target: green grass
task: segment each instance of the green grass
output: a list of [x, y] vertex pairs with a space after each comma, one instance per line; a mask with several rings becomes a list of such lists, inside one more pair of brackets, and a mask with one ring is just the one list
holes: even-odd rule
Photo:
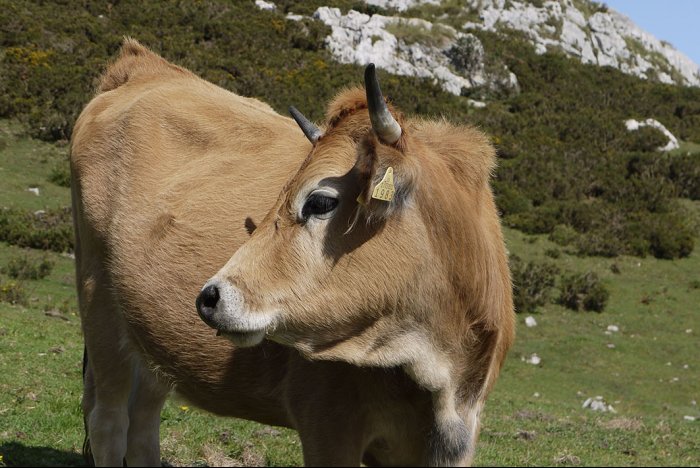
[[[506, 228], [508, 250], [527, 261], [551, 261], [564, 272], [596, 271], [612, 294], [604, 313], [570, 311], [552, 303], [535, 313], [539, 326], [530, 329], [523, 325], [524, 315], [518, 315], [518, 337], [484, 411], [482, 432], [475, 461], [476, 465], [673, 465], [696, 466], [700, 464], [700, 409], [690, 402], [700, 400], [700, 374], [698, 370], [700, 282], [700, 254], [696, 251], [687, 258], [673, 261], [631, 257], [604, 258], [576, 256], [542, 236], [531, 236]], [[69, 256], [49, 252], [45, 254], [56, 263], [49, 277], [39, 281], [27, 280], [22, 283], [30, 298], [27, 307], [0, 304], [0, 465], [68, 466], [82, 464], [83, 425], [80, 407], [83, 346], [75, 300], [73, 262]], [[275, 466], [302, 464], [299, 440], [294, 431], [267, 427], [253, 422], [211, 416], [175, 398], [167, 403], [161, 418], [162, 459], [171, 465], [264, 464]], [[22, 137], [20, 127], [0, 121], [0, 133], [7, 143], [0, 153], [0, 164], [10, 185], [0, 185], [0, 206], [15, 206], [30, 209], [69, 204], [68, 190], [45, 181], [53, 157], [61, 157], [62, 149]], [[586, 398], [601, 395], [618, 413], [598, 413], [581, 407]], [[25, 251], [0, 242], [0, 267]], [[39, 202], [24, 190], [29, 183], [42, 183], [50, 197]], [[700, 202], [682, 201], [695, 217], [700, 219]], [[535, 352], [543, 359], [537, 367], [523, 361]], [[562, 252], [556, 260], [546, 256], [545, 251], [556, 248]], [[620, 332], [610, 335], [604, 333], [608, 325], [618, 325]], [[684, 421], [685, 415], [697, 417], [698, 421]], [[612, 272], [613, 263], [621, 273]]]
[[679, 141], [679, 148], [670, 152], [670, 154], [674, 155], [689, 154], [700, 154], [700, 144], [692, 142], [684, 141]]
[[413, 44], [417, 43], [434, 47], [441, 47], [448, 43], [454, 37], [455, 33], [452, 29], [439, 23], [435, 23], [430, 29], [419, 23], [412, 23], [407, 20], [400, 20], [396, 22], [387, 24], [386, 30], [407, 44]]
[[[66, 144], [50, 144], [24, 137], [24, 128], [15, 122], [6, 120], [0, 120], [0, 181], [0, 207], [12, 207], [33, 210], [70, 206], [70, 189], [66, 187], [61, 187], [49, 181], [49, 177], [53, 169], [61, 165], [66, 165], [67, 149]], [[39, 188], [39, 196], [27, 191], [31, 187]]]
[[[671, 261], [622, 257], [612, 259], [579, 257], [564, 254], [555, 262], [563, 271], [596, 271], [611, 291], [609, 304], [603, 313], [569, 311], [557, 305], [548, 305], [536, 316], [538, 327], [528, 328], [523, 325], [524, 316], [518, 316], [518, 338], [486, 407], [483, 430], [476, 461], [479, 465], [552, 465], [564, 455], [576, 456], [582, 465], [697, 465], [700, 460], [700, 423], [683, 420], [686, 414], [700, 419], [700, 409], [691, 403], [700, 397], [700, 375], [697, 371], [700, 291], [692, 282], [700, 270], [700, 256], [694, 253], [687, 259]], [[545, 260], [545, 250], [554, 245], [542, 237], [525, 236], [517, 231], [505, 230], [509, 249], [528, 260]], [[596, 413], [581, 407], [586, 398], [602, 395], [618, 413]], [[538, 367], [521, 361], [536, 352], [542, 360]], [[604, 334], [608, 325], [618, 325], [620, 331], [611, 335]], [[523, 431], [534, 433], [533, 440], [517, 435]], [[611, 272], [611, 264], [619, 266], [620, 274]]]

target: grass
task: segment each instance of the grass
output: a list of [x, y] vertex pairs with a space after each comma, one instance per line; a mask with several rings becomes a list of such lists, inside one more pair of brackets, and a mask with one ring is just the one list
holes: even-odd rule
[[[538, 327], [523, 327], [524, 316], [519, 316], [518, 336], [495, 390], [487, 403], [483, 431], [476, 461], [479, 465], [546, 465], [563, 464], [568, 454], [584, 465], [613, 466], [622, 465], [697, 465], [700, 460], [700, 424], [683, 419], [687, 415], [700, 419], [700, 409], [691, 403], [698, 400], [700, 385], [696, 355], [700, 322], [696, 305], [700, 303], [700, 289], [693, 287], [692, 280], [700, 269], [700, 257], [695, 253], [686, 259], [671, 261], [622, 257], [612, 259], [576, 257], [565, 253], [555, 262], [563, 271], [596, 271], [610, 289], [611, 297], [605, 313], [572, 312], [553, 304], [548, 305], [536, 316]], [[509, 249], [527, 260], [545, 260], [545, 251], [554, 245], [542, 237], [525, 236], [517, 231], [505, 230]], [[580, 408], [586, 398], [599, 395], [614, 407], [617, 413], [598, 413]], [[542, 360], [536, 367], [521, 360], [536, 352]], [[604, 334], [608, 325], [617, 325], [620, 331], [611, 335]], [[613, 263], [620, 269], [619, 275], [610, 270]]]
[[670, 152], [671, 155], [698, 154], [700, 154], [700, 144], [692, 142], [684, 141], [679, 141], [679, 148]]
[[[53, 169], [62, 164], [66, 164], [67, 148], [65, 144], [53, 144], [36, 141], [25, 137], [23, 127], [15, 122], [6, 120], [0, 120], [0, 181], [0, 208], [5, 207], [21, 208], [35, 211], [48, 208], [56, 208], [70, 205], [70, 188], [62, 187], [50, 182], [49, 178]], [[33, 187], [39, 189], [38, 195], [26, 190]]]
[[[700, 409], [691, 402], [700, 400], [700, 377], [697, 355], [700, 321], [698, 317], [700, 254], [697, 250], [688, 258], [673, 261], [631, 257], [604, 258], [576, 256], [542, 236], [531, 236], [506, 228], [507, 249], [527, 261], [552, 261], [564, 272], [596, 272], [612, 293], [604, 313], [573, 312], [549, 303], [535, 314], [539, 326], [531, 328], [524, 327], [524, 315], [518, 316], [518, 336], [484, 412], [475, 465], [673, 465], [696, 466], [700, 464]], [[25, 280], [21, 283], [30, 297], [27, 307], [0, 304], [0, 465], [73, 466], [82, 464], [83, 425], [80, 407], [83, 346], [74, 292], [73, 261], [69, 256], [46, 252], [56, 266], [44, 280]], [[212, 416], [176, 399], [170, 399], [162, 412], [161, 439], [163, 461], [172, 465], [210, 465], [233, 464], [283, 466], [302, 464], [299, 440], [295, 432], [245, 421]], [[0, 122], [0, 133], [7, 143], [0, 153], [0, 164], [10, 185], [0, 185], [0, 204], [30, 209], [68, 205], [68, 190], [44, 181], [54, 157], [61, 157], [61, 148], [22, 137], [21, 129], [12, 123]], [[585, 399], [599, 395], [618, 412], [602, 413], [581, 408]], [[0, 242], [0, 267], [25, 251]], [[44, 184], [46, 199], [24, 192], [29, 182]], [[700, 202], [683, 201], [693, 214], [700, 218]], [[538, 366], [524, 362], [534, 352], [543, 360]], [[618, 325], [620, 332], [605, 334], [608, 325]], [[546, 254], [555, 248], [561, 252], [555, 260]], [[694, 416], [697, 421], [686, 421], [683, 416]]]
[[435, 47], [442, 47], [455, 37], [455, 32], [451, 27], [436, 23], [429, 28], [424, 24], [414, 21], [401, 19], [393, 23], [386, 24], [386, 30], [407, 44], [420, 44]]

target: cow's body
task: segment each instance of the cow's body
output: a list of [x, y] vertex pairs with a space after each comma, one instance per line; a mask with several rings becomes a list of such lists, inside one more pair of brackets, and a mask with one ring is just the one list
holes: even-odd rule
[[[265, 218], [306, 158], [313, 147], [292, 120], [280, 116], [265, 104], [226, 92], [161, 59], [130, 40], [103, 78], [100, 94], [85, 108], [75, 127], [71, 150], [78, 292], [89, 363], [83, 405], [96, 463], [116, 464], [125, 456], [129, 465], [159, 464], [158, 438], [159, 412], [170, 387], [207, 411], [298, 429], [307, 464], [385, 464], [469, 463], [478, 430], [478, 414], [512, 339], [512, 306], [500, 230], [489, 190], [484, 199], [490, 230], [497, 230], [493, 252], [498, 271], [486, 273], [498, 277], [500, 292], [475, 290], [487, 300], [495, 293], [498, 310], [467, 316], [441, 332], [448, 344], [455, 340], [450, 334], [464, 334], [465, 354], [474, 356], [447, 366], [458, 378], [435, 377], [420, 369], [443, 366], [439, 359], [407, 365], [403, 352], [394, 353], [364, 328], [333, 343], [308, 340], [269, 333], [270, 339], [254, 347], [239, 348], [214, 333], [197, 315], [193, 302], [202, 287], [249, 237], [257, 224], [269, 225]], [[411, 123], [414, 132], [435, 126], [435, 145], [446, 124]], [[443, 413], [459, 415], [456, 433], [441, 420]], [[446, 234], [418, 226], [414, 235], [427, 238]], [[375, 354], [357, 351], [357, 345], [373, 339]], [[474, 268], [495, 268], [490, 262], [468, 257]], [[420, 339], [415, 344], [417, 355], [433, 345]], [[412, 346], [413, 335], [407, 334], [396, 346]], [[387, 223], [384, 231], [402, 235], [402, 230]], [[338, 168], [339, 176], [352, 169], [352, 161]], [[352, 255], [339, 254], [335, 260], [339, 266]], [[368, 281], [380, 282], [367, 270]], [[439, 356], [453, 352], [446, 346]]]

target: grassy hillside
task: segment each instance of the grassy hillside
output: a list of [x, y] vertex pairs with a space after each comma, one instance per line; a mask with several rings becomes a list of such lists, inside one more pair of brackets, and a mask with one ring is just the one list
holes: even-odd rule
[[[676, 198], [700, 199], [700, 164], [696, 145], [700, 144], [700, 89], [676, 87], [637, 79], [614, 69], [585, 65], [556, 53], [538, 55], [520, 33], [501, 34], [477, 32], [486, 50], [486, 68], [507, 67], [519, 77], [520, 93], [504, 94], [488, 87], [464, 91], [471, 97], [488, 100], [485, 109], [469, 108], [466, 99], [450, 95], [426, 80], [381, 74], [383, 88], [405, 113], [444, 117], [479, 125], [492, 135], [502, 157], [494, 187], [507, 224], [525, 232], [551, 234], [559, 225], [577, 232], [569, 241], [579, 253], [609, 256], [628, 254], [677, 259], [693, 251], [695, 234]], [[178, 8], [163, 8], [156, 3], [87, 1], [69, 8], [56, 3], [0, 0], [0, 23], [6, 32], [0, 40], [0, 116], [20, 119], [34, 136], [52, 141], [68, 139], [77, 114], [91, 96], [96, 78], [118, 48], [124, 34], [133, 36], [171, 60], [234, 92], [263, 99], [282, 113], [292, 103], [316, 120], [322, 118], [326, 103], [341, 87], [360, 83], [362, 67], [336, 64], [322, 43], [330, 29], [315, 20], [292, 21], [284, 18], [288, 12], [310, 14], [320, 4], [388, 13], [358, 1], [281, 1], [276, 11], [261, 11], [251, 3], [210, 0], [178, 2]], [[628, 133], [623, 124], [627, 118], [657, 118], [684, 142], [691, 153], [661, 156], [654, 150], [665, 142], [660, 132], [650, 129]], [[446, 6], [421, 12], [431, 19], [448, 22], [455, 2], [445, 2]]]
[[[696, 248], [700, 223], [700, 90], [641, 81], [610, 69], [588, 66], [555, 54], [537, 56], [521, 36], [480, 33], [491, 67], [506, 65], [519, 77], [521, 93], [503, 96], [488, 89], [475, 89], [469, 97], [488, 100], [481, 110], [423, 80], [380, 74], [383, 88], [405, 113], [438, 116], [478, 125], [493, 136], [500, 158], [494, 183], [510, 252], [521, 259], [514, 271], [522, 298], [517, 339], [485, 411], [477, 465], [700, 465], [700, 374], [697, 370], [700, 291], [700, 253]], [[322, 45], [327, 28], [313, 21], [285, 21], [286, 12], [309, 14], [322, 4], [378, 12], [360, 1], [277, 1], [277, 12], [259, 11], [252, 3], [208, 0], [178, 2], [177, 9], [133, 1], [37, 2], [0, 0], [0, 252], [0, 465], [79, 465], [83, 433], [80, 408], [82, 344], [74, 287], [66, 145], [77, 113], [93, 94], [94, 81], [127, 33], [171, 60], [232, 91], [266, 101], [283, 113], [291, 103], [319, 121], [328, 101], [342, 86], [360, 83], [362, 67], [336, 64]], [[267, 464], [277, 466], [302, 463], [297, 434], [244, 421], [216, 418], [176, 400], [167, 403], [162, 418], [163, 459], [173, 465]], [[557, 304], [569, 276], [593, 274], [609, 296], [601, 313], [574, 311]], [[684, 142], [681, 149], [665, 155], [654, 151], [663, 142], [656, 131], [627, 133], [624, 119], [657, 118]], [[617, 412], [596, 412], [581, 407], [586, 399], [602, 396]], [[534, 313], [538, 326], [524, 327], [524, 313]], [[535, 352], [542, 360], [537, 366], [527, 362]], [[22, 279], [29, 274], [47, 274], [41, 279]], [[610, 324], [620, 330], [605, 334]], [[442, 12], [427, 10], [432, 19]]]
[[[566, 272], [596, 272], [611, 294], [604, 313], [575, 312], [549, 302], [538, 309], [536, 328], [524, 327], [522, 314], [518, 320], [518, 338], [486, 408], [476, 462], [480, 465], [697, 465], [700, 461], [700, 426], [697, 421], [686, 421], [684, 415], [700, 419], [697, 403], [700, 384], [696, 357], [700, 327], [696, 311], [700, 300], [700, 255], [694, 251], [688, 258], [672, 261], [624, 256], [615, 258], [583, 257], [568, 253], [542, 235], [528, 235], [506, 228], [507, 249], [527, 262], [549, 262]], [[83, 463], [79, 454], [83, 438], [82, 417], [80, 409], [82, 356], [82, 341], [76, 308], [72, 259], [68, 255], [20, 248], [0, 242], [0, 271], [14, 259], [28, 256], [36, 263], [46, 255], [55, 266], [45, 279], [15, 281], [0, 272], [0, 285], [19, 284], [26, 300], [20, 305], [0, 300], [0, 421], [0, 465], [70, 466]], [[218, 418], [197, 410], [183, 401], [169, 400], [162, 416], [163, 461], [175, 465], [211, 465], [227, 463], [280, 466], [301, 464], [300, 444], [295, 432], [238, 420]], [[0, 169], [12, 179], [29, 180], [44, 188], [38, 196], [26, 191], [24, 182], [5, 192], [1, 202], [30, 210], [69, 204], [69, 190], [46, 181], [53, 158], [60, 160], [64, 147], [18, 136], [21, 127], [2, 121], [0, 134], [8, 143], [0, 153]], [[598, 413], [581, 407], [585, 399], [601, 395], [617, 412]], [[36, 156], [36, 175], [28, 176], [15, 158], [20, 153], [30, 160]], [[689, 212], [700, 213], [699, 202], [686, 202]], [[526, 362], [534, 352], [542, 359], [538, 366]], [[619, 326], [619, 332], [605, 335], [608, 325]]]

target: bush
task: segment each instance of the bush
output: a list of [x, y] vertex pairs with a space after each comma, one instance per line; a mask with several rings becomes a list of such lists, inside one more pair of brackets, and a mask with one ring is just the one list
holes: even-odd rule
[[[615, 257], [629, 250], [627, 247], [632, 248], [631, 244], [625, 245], [624, 240], [615, 233], [610, 230], [600, 228], [581, 235], [577, 238], [575, 243], [578, 254], [590, 256]], [[647, 250], [646, 244], [640, 244], [641, 247], [634, 248], [634, 253], [643, 257]]]
[[668, 142], [668, 137], [659, 130], [653, 127], [647, 126], [642, 126], [638, 130], [629, 132], [628, 140], [626, 143], [627, 148], [632, 151], [655, 152], [660, 148], [665, 146]]
[[40, 259], [33, 259], [25, 254], [24, 256], [12, 258], [1, 271], [12, 278], [21, 280], [25, 280], [29, 279], [34, 280], [42, 279], [49, 275], [53, 269], [54, 263], [51, 259], [45, 256]]
[[528, 234], [543, 234], [550, 233], [560, 221], [558, 209], [552, 205], [538, 207], [535, 209], [506, 216], [504, 218], [505, 223], [510, 226], [518, 229]]
[[700, 164], [697, 163], [700, 159], [700, 154], [695, 154], [674, 156], [671, 160], [668, 174], [669, 178], [674, 184], [678, 192], [678, 195], [693, 200], [700, 200]]
[[550, 249], [546, 249], [544, 253], [545, 253], [545, 255], [551, 258], [556, 259], [560, 258], [561, 254], [560, 250], [556, 248], [552, 248]]
[[497, 206], [502, 216], [520, 213], [530, 210], [532, 205], [530, 201], [520, 193], [517, 189], [495, 182], [494, 184], [495, 198]]
[[65, 208], [34, 212], [13, 208], [0, 209], [0, 240], [21, 247], [28, 247], [59, 252], [72, 251], [74, 239], [73, 232], [73, 226], [70, 208]]
[[606, 306], [609, 296], [609, 292], [601, 282], [596, 274], [592, 272], [582, 274], [566, 275], [561, 278], [561, 293], [558, 302], [567, 308], [578, 311], [581, 310], [602, 312]]
[[70, 187], [70, 170], [69, 165], [66, 161], [55, 164], [48, 177], [49, 181], [59, 186], [64, 187]]
[[21, 283], [11, 280], [6, 282], [0, 281], [0, 302], [7, 302], [11, 304], [15, 304], [26, 305], [28, 302], [28, 295]]
[[579, 235], [573, 228], [567, 225], [563, 224], [557, 224], [553, 229], [550, 234], [548, 238], [552, 241], [561, 246], [567, 246], [578, 239]]
[[515, 311], [518, 312], [532, 312], [549, 301], [551, 293], [551, 289], [554, 287], [556, 275], [559, 274], [559, 270], [553, 263], [546, 263], [524, 262], [516, 255], [511, 255], [509, 260], [513, 282]]
[[651, 221], [649, 228], [649, 235], [650, 251], [656, 258], [665, 259], [683, 258], [689, 256], [694, 247], [694, 236], [692, 230], [683, 219], [672, 215], [655, 216]]

